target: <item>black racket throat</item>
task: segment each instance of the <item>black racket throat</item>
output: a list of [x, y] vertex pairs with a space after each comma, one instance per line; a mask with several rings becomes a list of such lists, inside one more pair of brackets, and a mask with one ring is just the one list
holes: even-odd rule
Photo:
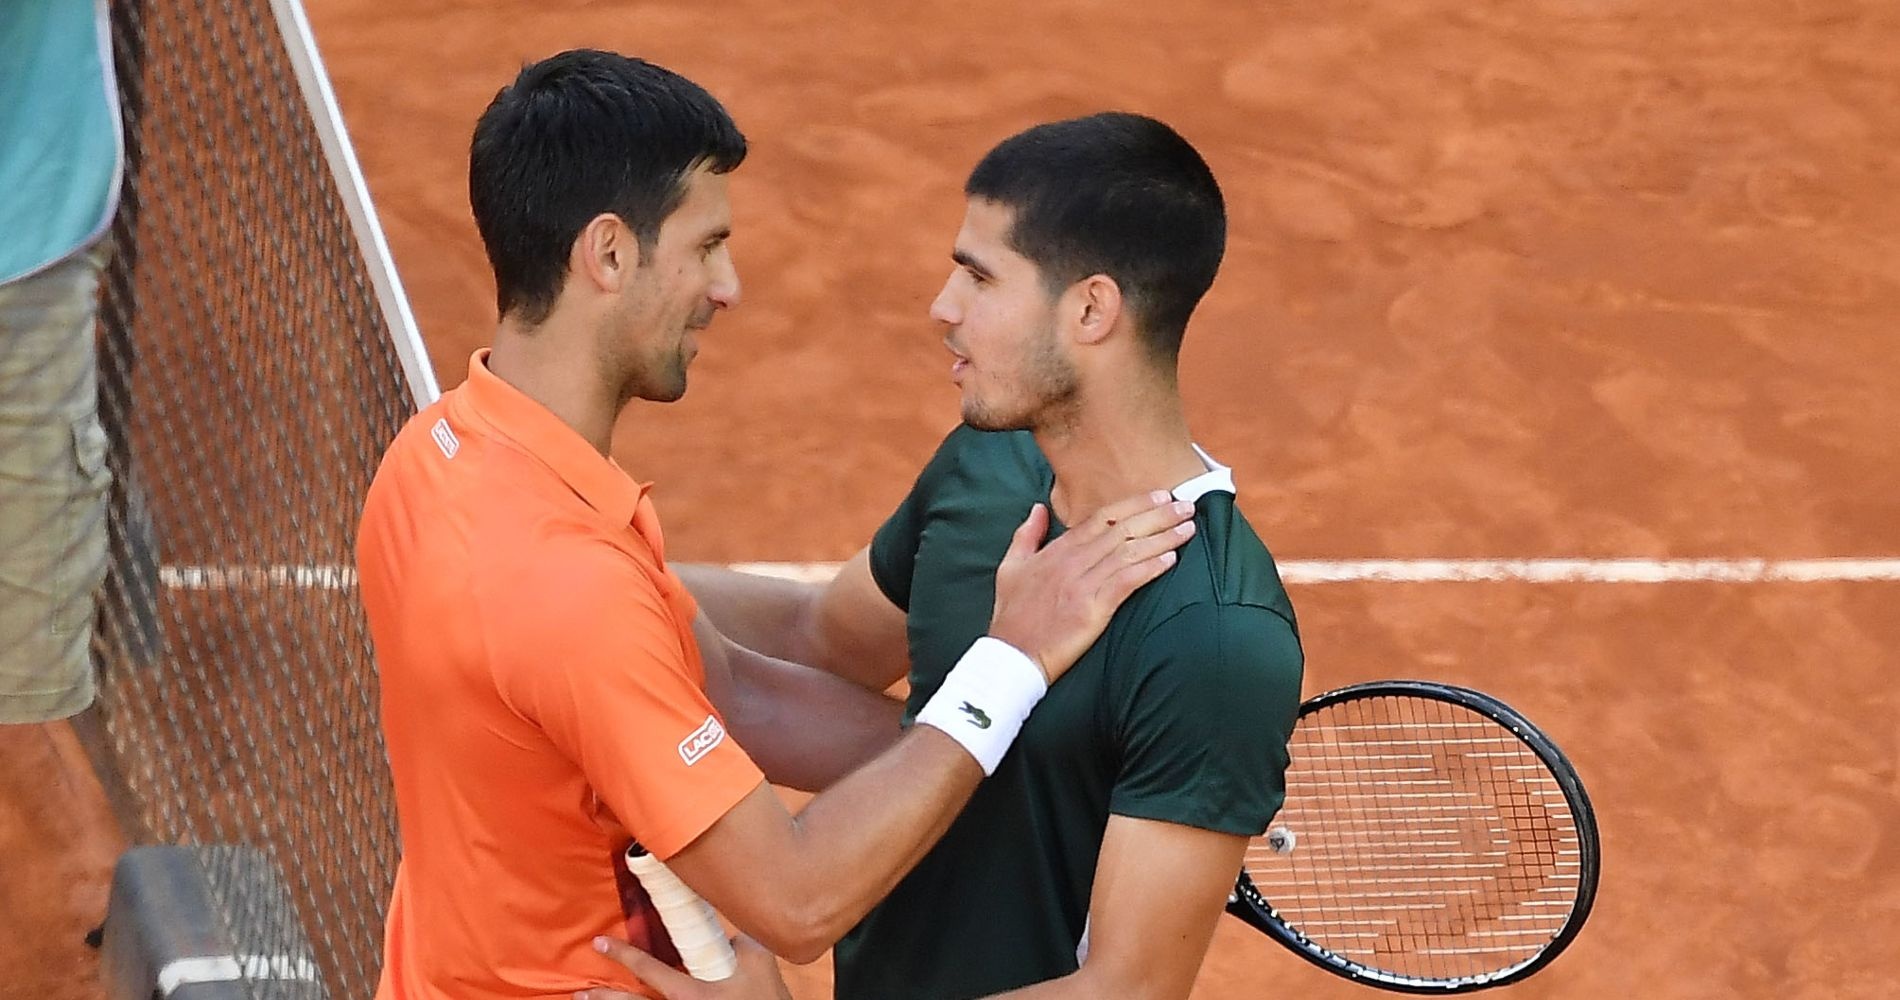
[[1576, 937], [1594, 904], [1600, 853], [1593, 810], [1574, 769], [1554, 743], [1519, 713], [1483, 692], [1429, 681], [1382, 681], [1330, 691], [1303, 703], [1291, 746], [1285, 805], [1266, 834], [1253, 840], [1227, 910], [1326, 971], [1380, 988], [1405, 993], [1462, 993], [1515, 983], [1546, 966]]

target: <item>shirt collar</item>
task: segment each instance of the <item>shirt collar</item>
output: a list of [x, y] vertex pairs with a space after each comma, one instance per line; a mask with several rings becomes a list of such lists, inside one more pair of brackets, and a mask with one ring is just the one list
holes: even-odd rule
[[601, 455], [577, 432], [548, 409], [488, 370], [489, 348], [481, 348], [472, 355], [464, 391], [467, 402], [481, 418], [545, 464], [583, 500], [615, 524], [629, 524], [651, 484], [634, 481], [613, 459]]
[[1232, 494], [1236, 492], [1231, 469], [1215, 460], [1196, 443], [1194, 449], [1207, 471], [1189, 479], [1174, 488], [1171, 494], [1178, 500], [1194, 503], [1210, 492], [1220, 491]]

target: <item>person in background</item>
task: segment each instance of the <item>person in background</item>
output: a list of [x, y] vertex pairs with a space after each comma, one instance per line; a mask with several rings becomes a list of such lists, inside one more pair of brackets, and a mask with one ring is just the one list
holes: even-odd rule
[[96, 686], [90, 655], [97, 591], [107, 568], [107, 438], [99, 420], [96, 333], [99, 283], [110, 253], [104, 237], [118, 205], [123, 153], [105, 0], [9, 0], [0, 6], [0, 723], [33, 723], [69, 718], [92, 705]]

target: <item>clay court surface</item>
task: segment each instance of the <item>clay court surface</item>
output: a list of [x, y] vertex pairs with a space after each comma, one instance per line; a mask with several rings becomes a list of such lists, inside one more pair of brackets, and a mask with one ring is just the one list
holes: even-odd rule
[[[398, 266], [444, 385], [457, 384], [494, 323], [491, 285], [465, 201], [466, 137], [479, 110], [524, 61], [581, 44], [645, 55], [701, 81], [727, 104], [754, 145], [732, 185], [744, 302], [708, 332], [684, 402], [636, 407], [616, 441], [621, 463], [655, 481], [673, 559], [839, 560], [864, 543], [957, 415], [944, 352], [924, 310], [946, 272], [965, 172], [994, 141], [1037, 121], [1114, 107], [1162, 116], [1199, 145], [1225, 186], [1232, 225], [1226, 266], [1188, 335], [1181, 378], [1199, 441], [1237, 471], [1243, 507], [1280, 559], [1893, 557], [1900, 554], [1900, 156], [1900, 10], [1877, 0], [1423, 0], [1419, 2], [818, 4], [309, 0], [311, 16]], [[1900, 994], [1900, 695], [1900, 583], [1502, 583], [1327, 583], [1291, 587], [1309, 656], [1307, 694], [1367, 678], [1424, 676], [1490, 690], [1545, 726], [1585, 776], [1603, 829], [1605, 866], [1594, 917], [1570, 952], [1509, 995], [1531, 998], [1873, 998]], [[0, 997], [90, 997], [84, 952], [70, 939], [101, 903], [113, 845], [79, 829], [104, 819], [83, 779], [44, 779], [79, 760], [60, 726], [4, 737], [7, 761], [40, 762], [0, 783], [0, 885], [0, 970]], [[1369, 997], [1225, 919], [1195, 997]], [[794, 972], [800, 998], [824, 997], [825, 963]]]

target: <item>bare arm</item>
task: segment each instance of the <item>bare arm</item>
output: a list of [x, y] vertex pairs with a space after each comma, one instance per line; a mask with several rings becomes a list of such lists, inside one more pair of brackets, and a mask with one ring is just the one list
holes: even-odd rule
[[713, 625], [739, 645], [782, 660], [815, 666], [873, 690], [884, 690], [908, 671], [908, 655], [904, 613], [885, 596], [871, 575], [868, 547], [855, 554], [829, 582], [792, 581], [702, 564], [676, 564], [674, 568]]
[[1071, 975], [998, 995], [1009, 1000], [1061, 1000], [1112, 997], [1134, 1000], [1182, 1000], [1189, 995], [1242, 861], [1247, 842], [1245, 837], [1160, 821], [1111, 816], [1106, 828], [1090, 905], [1089, 950], [1079, 970]]
[[[777, 955], [802, 964], [815, 960], [896, 884], [936, 841], [984, 775], [976, 761], [948, 736], [930, 726], [916, 726], [889, 751], [814, 798], [794, 817], [768, 785], [761, 784], [666, 864], [740, 930], [741, 974], [720, 983], [698, 983], [623, 943], [609, 942], [604, 952], [671, 997], [782, 1000], [786, 991], [773, 962], [744, 943], [750, 937]], [[593, 988], [576, 995], [591, 1000], [638, 1000], [612, 988]]]
[[[868, 912], [935, 842], [984, 776], [972, 752], [932, 725], [918, 724], [887, 751], [814, 797], [795, 818], [763, 782], [683, 850], [665, 859], [684, 882], [725, 914], [741, 930], [792, 961], [812, 961]], [[1052, 683], [1089, 647], [1126, 596], [1173, 565], [1173, 549], [1192, 535], [1191, 505], [1173, 505], [1163, 494], [1111, 506], [1039, 551], [1034, 549], [1047, 528], [1047, 511], [1038, 506], [1019, 530], [997, 572], [997, 596], [990, 634], [1030, 656]]]
[[[1093, 1000], [1100, 997], [1179, 1000], [1189, 995], [1244, 854], [1246, 838], [1163, 822], [1112, 816], [1108, 824], [1098, 865], [1090, 915], [1090, 949], [1080, 969], [1071, 975], [1002, 994], [991, 1000]], [[741, 974], [723, 983], [699, 983], [623, 943], [602, 941], [599, 950], [633, 971], [671, 1000], [781, 1000], [788, 995], [775, 970], [758, 949], [742, 936], [737, 942], [741, 956]], [[584, 992], [585, 1000], [635, 1000], [629, 994], [604, 988]]]
[[902, 703], [827, 673], [749, 650], [717, 631], [702, 612], [693, 625], [706, 669], [707, 691], [733, 735], [771, 782], [809, 792], [827, 788], [898, 741]]
[[794, 817], [771, 789], [763, 784], [667, 863], [682, 879], [733, 923], [791, 962], [813, 962], [897, 883], [941, 835], [984, 776], [978, 763], [947, 735], [932, 727], [918, 725], [905, 734], [896, 746], [815, 797]]
[[829, 581], [795, 580], [750, 573], [710, 564], [673, 562], [668, 565], [693, 594], [702, 614], [714, 627], [738, 644], [764, 654], [789, 661], [816, 665], [816, 636], [810, 631], [817, 597]]

